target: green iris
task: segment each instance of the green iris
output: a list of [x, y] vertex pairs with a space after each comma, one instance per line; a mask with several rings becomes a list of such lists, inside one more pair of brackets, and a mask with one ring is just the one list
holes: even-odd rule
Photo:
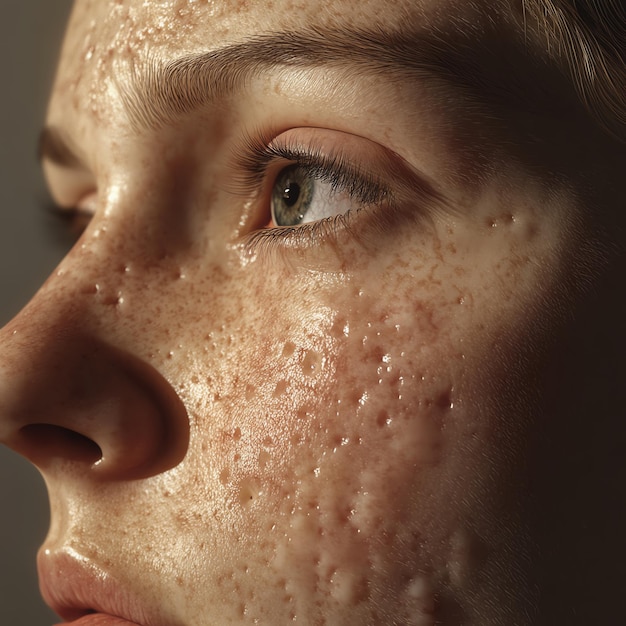
[[294, 164], [282, 170], [275, 182], [271, 202], [272, 218], [277, 226], [290, 226], [297, 225], [303, 222], [313, 200], [315, 180], [301, 166]]

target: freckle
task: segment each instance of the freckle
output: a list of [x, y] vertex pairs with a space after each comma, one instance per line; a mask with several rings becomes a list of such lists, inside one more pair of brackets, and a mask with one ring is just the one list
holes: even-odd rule
[[295, 344], [291, 342], [286, 342], [283, 348], [282, 355], [284, 358], [288, 358], [292, 356], [294, 354], [295, 350]]
[[292, 446], [297, 446], [302, 444], [303, 442], [303, 438], [301, 434], [300, 433], [296, 433], [291, 436], [290, 441]]
[[246, 387], [245, 392], [245, 399], [248, 401], [252, 400], [252, 399], [255, 395], [256, 391], [256, 387], [250, 384], [249, 383]]
[[237, 441], [241, 440], [242, 435], [241, 430], [238, 426], [233, 432], [232, 436], [235, 441]]
[[277, 383], [277, 384], [274, 391], [274, 397], [279, 397], [285, 394], [287, 387], [287, 381], [283, 380], [282, 380]]
[[224, 468], [220, 473], [219, 479], [221, 484], [223, 485], [227, 485], [229, 481], [230, 477], [230, 471], [228, 468]]

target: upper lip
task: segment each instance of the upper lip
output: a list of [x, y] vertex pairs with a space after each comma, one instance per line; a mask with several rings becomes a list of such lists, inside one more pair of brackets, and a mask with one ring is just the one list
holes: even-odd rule
[[71, 549], [41, 550], [38, 559], [39, 582], [42, 595], [47, 604], [64, 620], [75, 620], [89, 613], [103, 613], [123, 619], [142, 626], [162, 626], [155, 616], [149, 615], [143, 606], [125, 590], [115, 578], [95, 563]]

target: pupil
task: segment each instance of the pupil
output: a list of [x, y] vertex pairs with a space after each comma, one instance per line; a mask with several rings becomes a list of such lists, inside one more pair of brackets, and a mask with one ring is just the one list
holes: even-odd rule
[[286, 205], [290, 208], [294, 206], [298, 202], [300, 195], [300, 187], [297, 183], [293, 182], [289, 182], [286, 186], [283, 192], [283, 199]]
[[315, 188], [315, 181], [305, 169], [297, 164], [293, 164], [282, 171], [276, 181], [272, 191], [271, 204], [271, 211], [272, 219], [277, 226], [294, 226], [302, 223], [309, 211], [313, 200]]

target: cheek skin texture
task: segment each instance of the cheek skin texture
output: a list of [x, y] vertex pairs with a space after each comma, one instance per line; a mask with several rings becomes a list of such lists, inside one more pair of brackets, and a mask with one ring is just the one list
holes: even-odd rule
[[[184, 428], [176, 421], [176, 452], [137, 475], [107, 478], [74, 459], [55, 459], [42, 469], [51, 495], [52, 525], [41, 555], [74, 552], [106, 572], [169, 626], [285, 625], [530, 626], [535, 594], [528, 568], [533, 545], [526, 531], [523, 469], [529, 428], [536, 408], [542, 354], [535, 348], [548, 338], [569, 295], [566, 280], [579, 232], [571, 226], [579, 209], [574, 198], [555, 185], [542, 187], [521, 167], [499, 168], [493, 181], [483, 180], [447, 212], [402, 221], [359, 242], [346, 236], [302, 252], [275, 242], [247, 258], [236, 244], [250, 218], [240, 198], [226, 194], [214, 159], [230, 136], [227, 128], [246, 107], [226, 116], [216, 109], [204, 113], [198, 128], [185, 121], [154, 136], [132, 130], [111, 76], [148, 61], [213, 48], [263, 32], [305, 24], [370, 24], [374, 9], [391, 28], [409, 11], [444, 22], [448, 8], [460, 16], [476, 9], [457, 2], [395, 2], [391, 11], [381, 2], [139, 2], [79, 0], [70, 27], [49, 118], [81, 146], [98, 182], [99, 208], [88, 230], [26, 310], [2, 333], [5, 371], [21, 369], [38, 382], [37, 397], [76, 401], [57, 389], [73, 388], [95, 353], [105, 365], [91, 373], [118, 371], [103, 347], [128, 353], [163, 377], [155, 385], [176, 395], [186, 411]], [[93, 426], [92, 405], [81, 396], [77, 411]], [[115, 398], [119, 389], [94, 384], [99, 398]], [[134, 453], [120, 436], [110, 456]], [[388, 135], [400, 142], [404, 133], [390, 127]], [[85, 336], [101, 350], [85, 350]], [[35, 369], [22, 354], [34, 353]]]
[[[116, 313], [97, 317], [120, 342], [132, 344], [168, 378], [187, 407], [190, 423], [189, 450], [183, 462], [165, 474], [143, 481], [140, 489], [131, 484], [86, 486], [80, 477], [64, 478], [62, 491], [50, 480], [56, 520], [46, 546], [68, 543], [85, 556], [104, 563], [127, 585], [160, 606], [173, 624], [233, 623], [428, 624], [506, 617], [511, 602], [478, 609], [483, 598], [522, 593], [524, 574], [510, 552], [525, 550], [523, 533], [515, 539], [497, 516], [517, 511], [491, 494], [503, 485], [492, 470], [513, 462], [518, 450], [499, 452], [497, 427], [517, 420], [521, 410], [499, 404], [493, 411], [483, 390], [516, 373], [510, 368], [498, 373], [486, 365], [499, 333], [507, 334], [508, 350], [517, 348], [518, 317], [510, 315], [511, 301], [531, 308], [530, 286], [539, 280], [535, 268], [510, 256], [510, 250], [522, 246], [554, 266], [553, 232], [536, 232], [537, 217], [523, 212], [496, 228], [488, 221], [491, 203], [485, 202], [470, 233], [452, 225], [441, 233], [411, 230], [395, 239], [395, 250], [361, 262], [351, 273], [311, 273], [294, 263], [274, 261], [219, 269], [180, 251], [158, 266], [137, 271], [148, 245], [139, 238], [118, 245], [108, 228], [95, 257], [127, 259], [128, 273], [113, 275], [91, 295], [82, 289], [76, 303], [107, 293], [121, 293], [124, 301], [108, 308]], [[346, 259], [365, 254], [355, 243], [341, 252]], [[480, 249], [484, 258], [476, 268], [466, 261]], [[147, 297], [152, 290], [168, 295], [159, 299]], [[508, 294], [493, 285], [513, 285]]]

